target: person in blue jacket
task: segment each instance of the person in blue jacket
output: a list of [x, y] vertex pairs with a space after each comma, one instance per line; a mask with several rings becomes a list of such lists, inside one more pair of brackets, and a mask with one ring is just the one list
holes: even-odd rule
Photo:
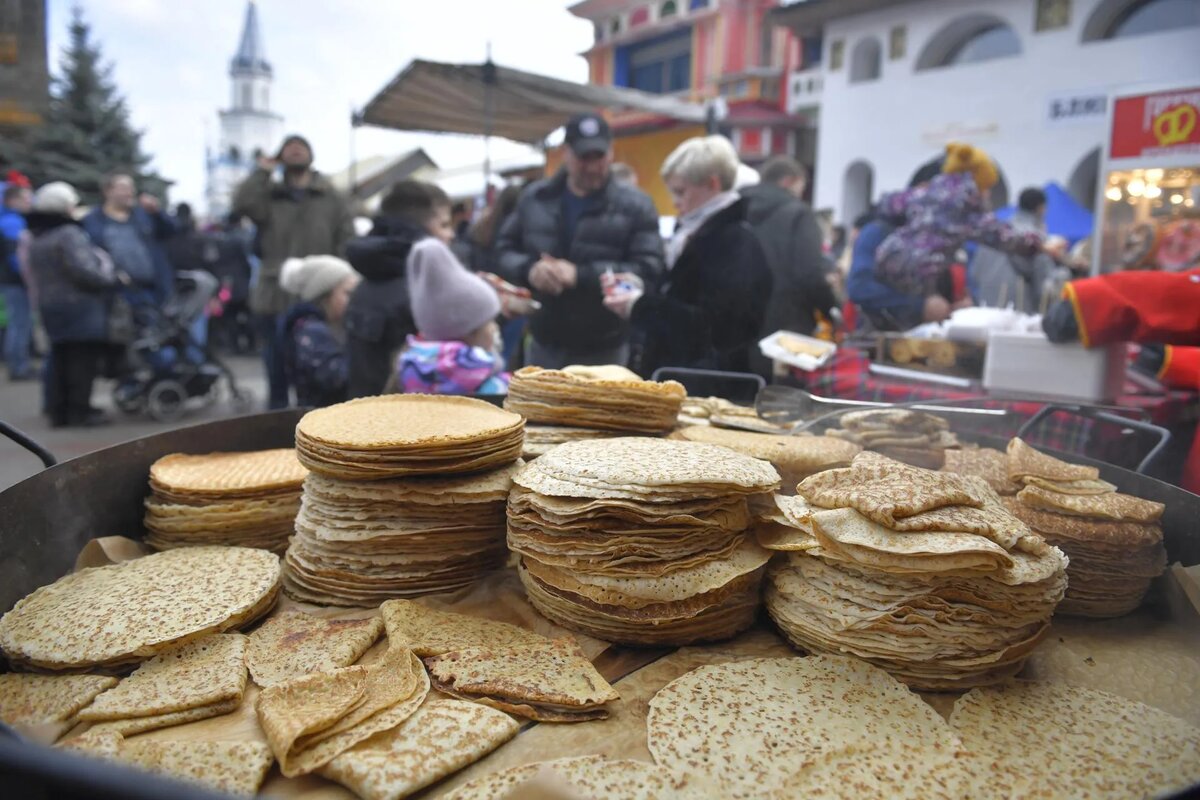
[[101, 185], [104, 203], [83, 218], [82, 225], [94, 244], [107, 252], [112, 259], [116, 268], [129, 276], [131, 283], [123, 292], [129, 302], [135, 309], [160, 305], [173, 294], [174, 273], [163, 244], [177, 232], [174, 222], [162, 209], [158, 199], [148, 194], [137, 195], [134, 179], [129, 174], [113, 173], [104, 178]]

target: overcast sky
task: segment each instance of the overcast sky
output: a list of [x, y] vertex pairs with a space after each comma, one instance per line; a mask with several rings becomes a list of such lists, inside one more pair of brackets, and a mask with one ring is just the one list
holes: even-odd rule
[[[336, 173], [350, 162], [349, 120], [351, 108], [360, 108], [413, 58], [452, 62], [481, 62], [489, 40], [496, 63], [581, 82], [587, 79], [586, 61], [577, 54], [591, 46], [591, 24], [570, 14], [564, 0], [258, 0], [260, 27], [275, 77], [271, 103], [285, 117], [284, 130], [303, 133], [313, 143], [318, 169]], [[229, 104], [228, 64], [237, 47], [247, 0], [79, 0], [107, 59], [115, 64], [114, 78], [129, 103], [134, 124], [145, 131], [143, 143], [161, 174], [176, 181], [170, 199], [200, 203], [203, 197], [205, 144], [215, 144], [218, 134], [217, 110]], [[471, 137], [406, 133], [360, 127], [356, 141], [358, 156], [389, 155], [420, 145], [444, 168], [482, 160], [482, 141]], [[49, 43], [52, 70], [66, 39], [72, 0], [49, 0]], [[495, 158], [515, 150], [501, 144], [492, 150]]]

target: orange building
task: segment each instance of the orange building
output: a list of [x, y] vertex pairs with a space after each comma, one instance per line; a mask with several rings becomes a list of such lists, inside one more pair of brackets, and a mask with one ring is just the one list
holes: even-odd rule
[[[677, 96], [697, 102], [724, 101], [725, 112], [718, 124], [747, 163], [755, 164], [774, 154], [789, 153], [811, 164], [814, 126], [804, 117], [786, 113], [784, 77], [804, 62], [819, 59], [815, 44], [807, 48], [786, 28], [772, 26], [765, 18], [779, 0], [583, 0], [570, 8], [571, 13], [593, 22], [596, 42], [584, 55], [589, 63], [591, 82]], [[681, 141], [704, 132], [701, 127], [647, 114], [623, 113], [612, 116], [615, 157], [636, 169], [642, 188], [650, 193], [663, 213], [674, 213], [658, 172], [663, 160]]]

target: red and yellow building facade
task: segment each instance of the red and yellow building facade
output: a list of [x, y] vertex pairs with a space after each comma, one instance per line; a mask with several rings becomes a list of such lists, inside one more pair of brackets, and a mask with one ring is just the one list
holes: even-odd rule
[[[726, 112], [719, 127], [730, 136], [743, 161], [754, 164], [776, 153], [797, 153], [797, 135], [804, 121], [785, 113], [785, 79], [800, 59], [800, 43], [786, 28], [772, 27], [765, 17], [779, 0], [583, 0], [570, 8], [571, 13], [593, 22], [596, 42], [585, 54], [592, 84], [626, 87], [675, 96], [697, 102], [725, 100]], [[623, 113], [612, 116], [615, 157], [636, 169], [641, 184], [664, 213], [674, 213], [658, 172], [663, 160], [681, 141], [704, 132], [703, 127], [642, 113]]]

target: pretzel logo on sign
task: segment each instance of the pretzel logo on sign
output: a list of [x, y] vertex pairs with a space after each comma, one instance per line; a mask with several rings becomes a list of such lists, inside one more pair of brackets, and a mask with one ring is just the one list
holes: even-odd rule
[[1186, 141], [1196, 127], [1197, 121], [1197, 110], [1195, 106], [1189, 105], [1179, 105], [1174, 108], [1160, 113], [1153, 121], [1152, 129], [1159, 145], [1164, 147], [1178, 144]]

